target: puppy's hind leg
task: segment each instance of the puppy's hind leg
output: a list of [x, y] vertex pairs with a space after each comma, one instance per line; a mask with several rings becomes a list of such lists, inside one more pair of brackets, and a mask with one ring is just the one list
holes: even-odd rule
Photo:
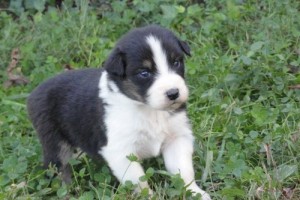
[[69, 160], [72, 156], [73, 152], [73, 148], [68, 144], [64, 142], [63, 141], [60, 145], [59, 158], [62, 164], [59, 169], [60, 173], [61, 171], [62, 179], [65, 183], [70, 184], [72, 180], [72, 172], [71, 167], [69, 163]]
[[47, 168], [51, 165], [53, 165], [57, 167], [59, 172], [61, 173], [61, 177], [64, 182], [68, 184], [71, 183], [72, 178], [71, 180], [72, 173], [71, 168], [68, 162], [71, 157], [73, 153], [73, 150], [71, 146], [65, 141], [63, 139], [59, 134], [55, 133], [49, 133], [51, 134], [43, 135], [45, 137], [40, 137], [40, 138], [42, 144], [44, 160], [44, 167]]

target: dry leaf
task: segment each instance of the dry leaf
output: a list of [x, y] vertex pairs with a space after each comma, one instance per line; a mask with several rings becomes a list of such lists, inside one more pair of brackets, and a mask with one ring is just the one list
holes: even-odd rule
[[282, 192], [285, 198], [290, 199], [292, 199], [294, 191], [292, 190], [294, 189], [288, 188], [283, 188]]
[[73, 70], [73, 67], [69, 64], [65, 64], [63, 67], [65, 71]]
[[[29, 83], [29, 80], [21, 74], [21, 70], [17, 68], [17, 65], [20, 59], [20, 52], [19, 48], [16, 48], [12, 50], [11, 57], [11, 61], [6, 71], [7, 71], [8, 80], [4, 83], [4, 87], [7, 88], [16, 85], [23, 85]], [[18, 73], [20, 74], [17, 74]]]

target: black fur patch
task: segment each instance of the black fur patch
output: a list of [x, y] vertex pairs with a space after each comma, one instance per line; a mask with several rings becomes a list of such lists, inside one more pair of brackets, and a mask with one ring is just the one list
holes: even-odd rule
[[44, 156], [47, 163], [51, 161], [58, 156], [60, 150], [58, 146], [59, 142], [64, 142], [74, 147], [78, 147], [93, 157], [98, 155], [98, 151], [107, 143], [106, 132], [106, 128], [103, 122], [104, 114], [105, 116], [102, 100], [98, 97], [99, 91], [98, 84], [102, 70], [98, 69], [86, 69], [84, 70], [68, 71], [45, 82], [33, 91], [28, 99], [28, 109], [29, 115], [44, 147]]

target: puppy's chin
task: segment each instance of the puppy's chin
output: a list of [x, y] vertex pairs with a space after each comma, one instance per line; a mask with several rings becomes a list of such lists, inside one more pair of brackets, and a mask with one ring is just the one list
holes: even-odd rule
[[169, 112], [175, 111], [182, 107], [186, 102], [184, 101], [185, 102], [179, 101], [168, 101], [162, 104], [154, 104], [156, 105], [147, 104], [147, 105], [156, 110], [163, 111], [171, 111]]

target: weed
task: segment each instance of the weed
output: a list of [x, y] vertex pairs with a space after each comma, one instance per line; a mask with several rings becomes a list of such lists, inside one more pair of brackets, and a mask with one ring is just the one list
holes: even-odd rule
[[[296, 88], [300, 81], [299, 69], [300, 63], [300, 27], [299, 2], [295, 0], [282, 1], [278, 0], [255, 1], [213, 0], [198, 4], [193, 1], [169, 1], [165, 0], [153, 1], [109, 1], [105, 3], [101, 1], [75, 1], [75, 8], [72, 1], [65, 1], [60, 10], [54, 7], [56, 2], [31, 0], [24, 4], [20, 1], [10, 1], [9, 8], [0, 11], [0, 77], [3, 83], [8, 80], [6, 70], [11, 62], [11, 52], [18, 47], [20, 51], [20, 57], [15, 70], [30, 79], [30, 84], [13, 86], [0, 90], [1, 103], [0, 116], [0, 199], [41, 199], [45, 198], [60, 199], [143, 199], [149, 196], [147, 189], [139, 195], [132, 194], [134, 186], [130, 183], [120, 186], [104, 163], [92, 161], [84, 155], [70, 161], [73, 169], [73, 182], [69, 187], [60, 181], [55, 167], [45, 170], [41, 166], [41, 148], [34, 131], [27, 117], [25, 102], [27, 95], [42, 81], [63, 71], [65, 65], [75, 69], [87, 67], [100, 67], [119, 37], [132, 28], [152, 23], [160, 24], [175, 31], [182, 38], [191, 43], [192, 57], [187, 59], [187, 77], [191, 93], [188, 109], [196, 139], [194, 161], [197, 182], [201, 185], [212, 195], [213, 199], [300, 199], [299, 183], [300, 117], [300, 91]], [[161, 158], [145, 161], [146, 173], [141, 179], [148, 181], [155, 192], [153, 199], [169, 199], [194, 198], [185, 188], [179, 176], [168, 174], [164, 169]]]

